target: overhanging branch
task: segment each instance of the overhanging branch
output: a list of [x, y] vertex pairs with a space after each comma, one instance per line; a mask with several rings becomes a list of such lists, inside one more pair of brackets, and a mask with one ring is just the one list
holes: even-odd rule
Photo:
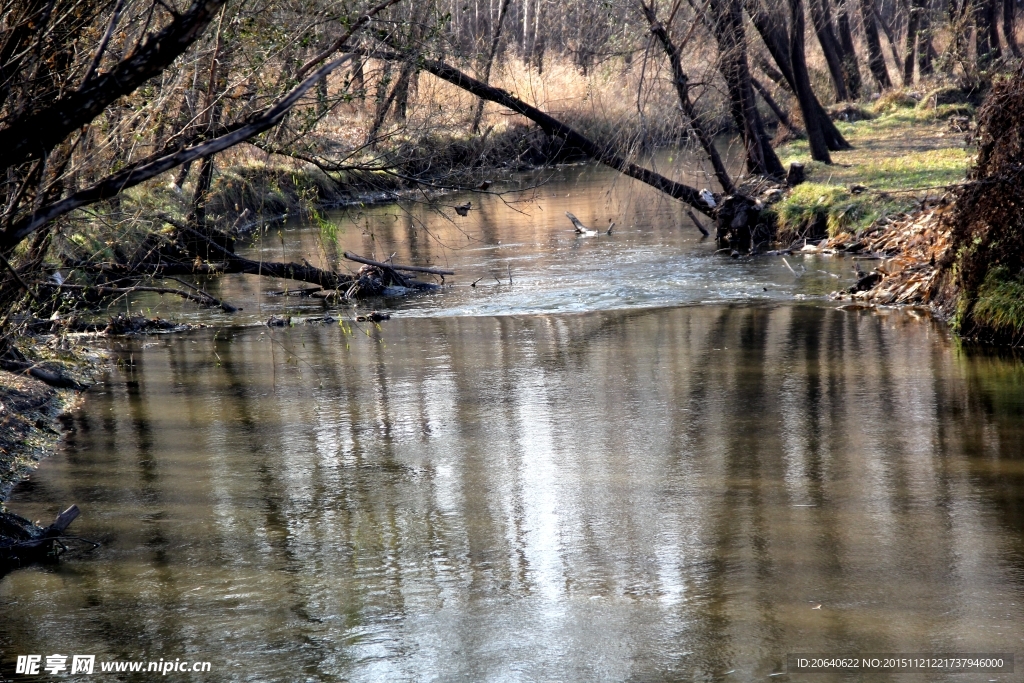
[[12, 247], [40, 228], [56, 218], [76, 209], [114, 196], [123, 191], [180, 165], [218, 153], [250, 138], [276, 125], [288, 111], [315, 83], [352, 58], [351, 53], [333, 61], [314, 72], [276, 104], [238, 128], [221, 136], [165, 156], [144, 160], [110, 176], [89, 188], [46, 206], [16, 222], [0, 236], [0, 250]]

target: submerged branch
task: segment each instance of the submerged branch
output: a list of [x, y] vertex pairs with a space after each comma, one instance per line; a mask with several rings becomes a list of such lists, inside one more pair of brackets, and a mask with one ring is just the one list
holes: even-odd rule
[[415, 272], [421, 272], [438, 275], [454, 275], [455, 271], [417, 266], [408, 266], [381, 262], [365, 258], [347, 251], [342, 254], [346, 259], [368, 265], [395, 270]]

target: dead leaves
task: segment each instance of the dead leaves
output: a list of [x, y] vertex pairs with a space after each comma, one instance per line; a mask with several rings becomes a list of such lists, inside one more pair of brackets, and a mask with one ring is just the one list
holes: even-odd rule
[[[863, 291], [834, 293], [833, 298], [868, 302], [876, 304], [928, 304], [935, 292], [940, 264], [951, 246], [951, 229], [943, 217], [949, 207], [939, 206], [876, 227], [861, 235], [858, 240], [865, 245], [861, 253], [882, 258], [875, 270], [882, 277], [874, 286]], [[843, 252], [845, 242], [851, 241], [851, 235], [844, 234], [830, 240], [827, 246]]]

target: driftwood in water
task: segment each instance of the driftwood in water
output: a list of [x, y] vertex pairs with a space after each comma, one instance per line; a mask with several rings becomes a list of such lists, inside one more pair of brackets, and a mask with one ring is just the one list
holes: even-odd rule
[[[400, 270], [408, 272], [423, 272], [441, 276], [454, 274], [454, 271], [418, 266], [401, 266], [365, 258], [349, 252], [344, 252], [344, 258], [364, 264], [359, 270], [350, 285], [345, 289], [338, 288], [337, 293], [325, 292], [323, 299], [340, 297], [346, 299], [373, 296], [385, 296], [406, 293], [407, 289], [423, 291], [436, 289], [438, 285], [413, 279], [402, 274]], [[321, 296], [318, 292], [313, 296]]]
[[380, 268], [388, 268], [399, 271], [420, 272], [444, 276], [445, 275], [454, 275], [455, 271], [419, 266], [410, 266], [381, 262], [365, 258], [347, 251], [342, 254], [346, 259]]
[[564, 213], [573, 225], [576, 233], [587, 236], [595, 236], [598, 234], [596, 230], [593, 230], [584, 225], [575, 215], [567, 211]]
[[687, 210], [686, 214], [695, 225], [705, 238], [711, 234], [709, 232], [692, 211]]
[[67, 528], [81, 514], [77, 505], [72, 505], [58, 515], [53, 523], [45, 528], [40, 528], [28, 520], [12, 513], [0, 512], [0, 572], [35, 562], [54, 559], [65, 551], [66, 547], [62, 541], [72, 539], [66, 535]]

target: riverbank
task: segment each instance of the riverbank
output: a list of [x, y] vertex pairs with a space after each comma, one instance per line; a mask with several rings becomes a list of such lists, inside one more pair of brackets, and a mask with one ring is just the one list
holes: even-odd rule
[[942, 86], [926, 93], [898, 91], [889, 92], [869, 107], [848, 107], [836, 110], [837, 125], [853, 149], [832, 152], [833, 165], [811, 162], [806, 140], [796, 140], [778, 149], [779, 158], [787, 165], [795, 162], [804, 163], [807, 182], [797, 186], [775, 207], [779, 242], [788, 242], [801, 238], [821, 239], [844, 232], [857, 233], [919, 208], [924, 199], [941, 197], [947, 187], [962, 182], [974, 160], [977, 149], [968, 140], [974, 128], [975, 105], [971, 103], [971, 93]]
[[0, 509], [13, 487], [27, 476], [42, 458], [52, 453], [59, 439], [59, 434], [56, 429], [58, 416], [73, 406], [79, 397], [72, 391], [55, 389], [36, 379], [23, 375], [0, 371]]
[[[970, 166], [962, 176], [950, 183], [940, 163], [924, 168], [931, 173], [928, 185], [905, 189], [918, 204], [917, 210], [892, 216], [882, 214], [865, 228], [855, 220], [840, 221], [845, 209], [861, 217], [867, 212], [828, 201], [823, 193], [821, 203], [829, 205], [825, 227], [830, 238], [820, 248], [845, 253], [855, 251], [883, 259], [880, 265], [867, 274], [852, 289], [838, 295], [876, 304], [924, 304], [948, 322], [959, 338], [988, 345], [1019, 347], [1024, 341], [1024, 218], [1018, 208], [1024, 203], [1024, 185], [1021, 181], [1024, 136], [1019, 124], [1024, 112], [1024, 69], [1013, 74], [997, 81], [978, 110], [976, 123], [962, 117], [949, 117], [950, 128], [967, 132], [967, 140], [978, 154], [969, 156]], [[871, 207], [883, 206], [886, 199], [897, 194], [862, 186], [846, 188], [847, 193], [867, 195]], [[896, 164], [913, 165], [913, 159], [895, 149], [887, 154]], [[945, 157], [956, 157], [949, 149]]]

